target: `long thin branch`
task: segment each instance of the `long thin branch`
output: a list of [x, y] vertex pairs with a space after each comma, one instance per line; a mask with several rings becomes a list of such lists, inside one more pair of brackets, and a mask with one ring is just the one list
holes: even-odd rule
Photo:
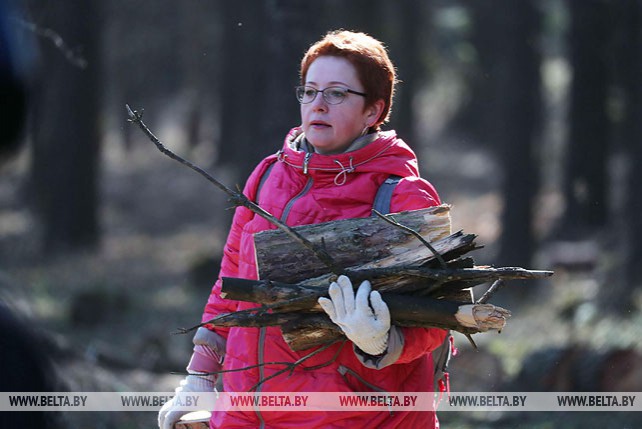
[[56, 48], [60, 50], [66, 59], [73, 65], [81, 69], [85, 69], [88, 65], [88, 61], [80, 55], [78, 53], [79, 48], [73, 49], [68, 46], [60, 35], [51, 29], [47, 28], [43, 28], [36, 24], [17, 17], [12, 17], [13, 21], [25, 29], [30, 31], [39, 36], [50, 40]]
[[307, 368], [303, 368], [307, 370], [312, 370], [320, 368], [331, 364], [338, 356], [345, 343], [345, 339], [338, 340], [332, 341], [320, 347], [320, 348], [309, 354], [292, 363], [287, 367], [261, 380], [256, 384], [250, 388], [250, 391], [254, 391], [264, 383], [269, 380], [287, 372], [292, 373], [296, 367], [302, 364], [306, 360], [326, 350], [337, 342], [339, 341], [343, 341], [341, 346], [330, 360], [323, 364], [317, 365], [313, 367]]
[[478, 304], [482, 304], [488, 302], [489, 299], [493, 296], [496, 291], [500, 289], [504, 285], [504, 281], [501, 278], [496, 280], [477, 302]]
[[142, 120], [143, 115], [143, 111], [133, 111], [127, 103], [126, 107], [129, 117], [128, 121], [137, 125], [148, 137], [163, 154], [197, 172], [211, 183], [230, 196], [230, 201], [236, 206], [243, 206], [272, 223], [291, 237], [297, 242], [309, 249], [335, 274], [339, 275], [344, 272], [343, 267], [338, 266], [332, 257], [320, 246], [314, 244], [280, 221], [280, 220], [251, 201], [241, 193], [232, 190], [220, 182], [200, 167], [181, 157], [165, 147], [162, 143], [149, 129]]

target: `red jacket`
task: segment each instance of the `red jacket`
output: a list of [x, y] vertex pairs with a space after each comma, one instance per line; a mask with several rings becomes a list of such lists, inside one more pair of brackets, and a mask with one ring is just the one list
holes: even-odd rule
[[[375, 194], [382, 182], [391, 174], [403, 177], [396, 187], [391, 200], [391, 213], [439, 205], [439, 197], [431, 184], [420, 178], [414, 153], [393, 131], [380, 133], [377, 139], [361, 149], [337, 155], [306, 154], [289, 146], [301, 130], [295, 128], [288, 135], [282, 150], [262, 161], [250, 176], [244, 190], [246, 196], [254, 201], [259, 181], [270, 164], [274, 165], [260, 192], [259, 205], [290, 226], [311, 224], [335, 220], [370, 216]], [[260, 392], [371, 392], [375, 389], [387, 392], [431, 392], [433, 385], [433, 366], [431, 353], [446, 337], [442, 329], [400, 328], [403, 338], [403, 348], [399, 357], [393, 364], [379, 369], [367, 368], [358, 358], [349, 341], [339, 352], [339, 343], [313, 357], [292, 372], [275, 377], [262, 384]], [[212, 413], [211, 427], [354, 427], [439, 427], [433, 412], [358, 412], [347, 410], [343, 412], [254, 412]], [[263, 328], [214, 328], [217, 333], [228, 338], [224, 366], [226, 370], [251, 366], [266, 362], [295, 362], [311, 351], [292, 352], [284, 341], [278, 327]], [[253, 233], [276, 227], [244, 207], [237, 207], [226, 244], [219, 276], [257, 279], [253, 242]], [[224, 374], [224, 390], [230, 392], [247, 392], [262, 379], [282, 369], [283, 365], [267, 365], [256, 368]], [[202, 320], [207, 321], [219, 314], [249, 308], [255, 304], [222, 299], [220, 295], [220, 277], [210, 294]], [[312, 370], [303, 369], [330, 362], [331, 364]]]

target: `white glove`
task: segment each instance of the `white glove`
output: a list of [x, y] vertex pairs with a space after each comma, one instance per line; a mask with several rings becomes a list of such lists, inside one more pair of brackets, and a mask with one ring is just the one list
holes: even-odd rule
[[355, 296], [352, 284], [348, 277], [342, 275], [330, 285], [329, 290], [330, 299], [322, 297], [317, 300], [320, 305], [334, 323], [338, 325], [347, 337], [360, 349], [364, 352], [371, 355], [379, 355], [386, 351], [390, 327], [390, 315], [388, 307], [382, 299], [378, 291], [371, 291], [371, 283], [366, 280], [361, 283]]
[[[185, 379], [181, 381], [179, 386], [175, 390], [176, 394], [183, 392], [212, 392], [216, 390], [215, 387], [216, 375], [201, 376], [189, 374]], [[178, 422], [182, 416], [191, 412], [192, 411], [186, 410], [176, 409], [176, 396], [163, 405], [158, 415], [158, 425], [160, 429], [173, 429], [176, 422]]]

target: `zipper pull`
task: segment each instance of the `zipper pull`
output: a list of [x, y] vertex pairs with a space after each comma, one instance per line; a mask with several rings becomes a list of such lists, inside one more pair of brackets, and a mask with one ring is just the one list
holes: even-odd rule
[[307, 175], [308, 173], [308, 167], [309, 161], [312, 155], [312, 153], [310, 152], [306, 153], [306, 154], [304, 158], [303, 165], [303, 174]]

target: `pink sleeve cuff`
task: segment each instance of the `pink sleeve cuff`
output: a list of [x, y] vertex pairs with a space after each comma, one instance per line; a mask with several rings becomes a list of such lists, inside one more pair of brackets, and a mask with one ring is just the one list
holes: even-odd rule
[[195, 345], [193, 354], [187, 367], [188, 372], [204, 372], [209, 373], [221, 370], [221, 365], [219, 357], [209, 347], [202, 345]]

